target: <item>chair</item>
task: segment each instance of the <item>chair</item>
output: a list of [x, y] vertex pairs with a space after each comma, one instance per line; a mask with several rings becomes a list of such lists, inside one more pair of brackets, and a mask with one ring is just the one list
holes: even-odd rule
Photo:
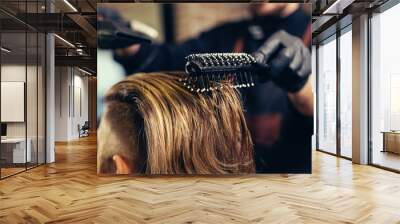
[[81, 127], [78, 123], [78, 126], [79, 138], [84, 137], [85, 137], [89, 136], [89, 132], [90, 126], [89, 121], [85, 121], [85, 122]]

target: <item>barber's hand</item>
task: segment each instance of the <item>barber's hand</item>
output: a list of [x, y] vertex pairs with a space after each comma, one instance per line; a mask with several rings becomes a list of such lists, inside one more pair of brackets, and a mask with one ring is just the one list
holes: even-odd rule
[[[119, 29], [119, 32], [124, 32], [128, 33], [135, 32], [129, 22], [124, 20], [118, 11], [110, 8], [104, 7], [99, 7], [98, 10], [97, 19], [99, 22], [98, 26], [100, 26], [100, 30], [104, 29], [110, 32], [115, 32], [116, 29]], [[117, 56], [128, 56], [135, 55], [139, 51], [140, 47], [140, 43], [135, 43], [131, 45], [127, 45], [122, 37], [120, 41], [116, 39], [111, 38], [110, 35], [101, 35], [98, 39], [100, 48], [113, 49]]]
[[303, 88], [306, 83], [311, 72], [311, 54], [308, 48], [303, 43], [301, 39], [286, 32], [281, 30], [272, 35], [253, 55], [258, 63], [263, 65], [268, 64], [270, 68], [269, 72], [261, 80], [267, 81], [269, 77], [280, 87], [285, 90], [292, 93], [297, 92]]

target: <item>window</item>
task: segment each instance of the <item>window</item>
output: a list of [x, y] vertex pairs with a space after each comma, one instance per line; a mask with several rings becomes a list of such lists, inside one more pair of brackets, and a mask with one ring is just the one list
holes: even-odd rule
[[[0, 178], [4, 178], [11, 175], [18, 173], [45, 163], [45, 60], [46, 56], [45, 47], [45, 34], [12, 16], [14, 13], [6, 14], [4, 10], [0, 13], [0, 94], [0, 111], [1, 116], [0, 121], [2, 129], [2, 137], [0, 147]], [[46, 2], [37, 0], [33, 2], [21, 1], [17, 2], [13, 1], [0, 1], [0, 7], [5, 7], [10, 6], [10, 10], [18, 6], [20, 16], [28, 15], [26, 13], [39, 13], [43, 12], [42, 6]]]
[[400, 45], [397, 43], [400, 38], [400, 33], [397, 28], [400, 20], [400, 5], [397, 5], [381, 13], [373, 15], [371, 19], [371, 80], [370, 117], [371, 123], [370, 130], [372, 146], [371, 160], [373, 164], [393, 169], [400, 170], [400, 103], [399, 99], [400, 93], [400, 66], [399, 59]]
[[343, 30], [340, 39], [340, 154], [345, 157], [352, 158], [352, 33], [351, 26], [349, 26]]
[[318, 94], [318, 139], [318, 144], [317, 146], [319, 150], [326, 151], [332, 153], [336, 153], [336, 83], [336, 36], [331, 36], [326, 42], [321, 44], [318, 49]]

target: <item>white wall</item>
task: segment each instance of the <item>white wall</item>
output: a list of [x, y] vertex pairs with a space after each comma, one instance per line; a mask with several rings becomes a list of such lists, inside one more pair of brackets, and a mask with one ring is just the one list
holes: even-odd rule
[[70, 67], [56, 67], [56, 75], [55, 108], [55, 141], [67, 141], [79, 138], [78, 125], [83, 125], [85, 121], [88, 121], [88, 78], [84, 76], [84, 73], [80, 72], [78, 69]]
[[72, 138], [78, 138], [79, 133], [78, 132], [78, 124], [82, 126], [86, 120], [87, 122], [88, 120], [88, 78], [80, 75], [84, 73], [75, 74], [77, 70], [75, 70], [74, 81], [73, 83], [74, 87], [74, 93], [73, 91], [74, 96], [70, 96], [74, 99], [73, 105], [74, 103], [74, 107], [72, 108], [71, 133]]
[[[2, 65], [1, 68], [1, 81], [16, 81], [25, 82], [25, 75], [26, 73], [25, 68], [26, 70], [25, 64], [23, 65], [14, 64], [10, 64], [8, 65]], [[25, 137], [25, 123], [23, 122], [13, 122], [11, 123], [7, 123], [7, 136], [10, 137]], [[1, 110], [6, 110], [6, 108], [1, 108]]]
[[[35, 162], [37, 157], [40, 163], [44, 163], [44, 159], [45, 141], [44, 137], [45, 133], [44, 106], [44, 77], [41, 66], [35, 67], [37, 66], [13, 63], [15, 64], [3, 64], [1, 67], [1, 81], [22, 82], [26, 83], [26, 108], [24, 104], [21, 112], [26, 114], [26, 121], [20, 122], [7, 122], [7, 137], [12, 138], [24, 138], [25, 134], [29, 140], [32, 153], [32, 161]], [[0, 110], [10, 110], [10, 108], [4, 107]]]
[[68, 140], [68, 124], [69, 110], [68, 112], [69, 105], [68, 101], [69, 99], [68, 93], [69, 83], [70, 85], [69, 68], [67, 67], [56, 67], [55, 70], [55, 141], [64, 141]]
[[[1, 68], [1, 80], [4, 81], [18, 81], [25, 82], [25, 76], [26, 72], [25, 69], [25, 64], [23, 65], [14, 64], [10, 64], [8, 65], [2, 65]], [[10, 122], [12, 123], [7, 123], [7, 137], [25, 137], [25, 122]], [[7, 108], [1, 108], [1, 110], [5, 110]]]
[[[1, 81], [11, 81], [26, 82], [25, 78], [26, 74], [26, 68], [27, 70], [29, 75], [36, 68], [32, 66], [25, 67], [25, 63], [24, 65], [15, 64], [1, 65]], [[10, 137], [25, 137], [25, 122], [7, 122], [7, 136]], [[34, 93], [27, 93], [28, 97], [32, 96], [36, 96], [36, 89]], [[33, 120], [33, 118], [29, 117], [30, 114], [28, 114], [28, 122], [29, 121]], [[7, 108], [1, 108], [1, 110], [7, 110]], [[31, 100], [26, 99], [30, 102]], [[36, 69], [35, 72], [36, 74]]]

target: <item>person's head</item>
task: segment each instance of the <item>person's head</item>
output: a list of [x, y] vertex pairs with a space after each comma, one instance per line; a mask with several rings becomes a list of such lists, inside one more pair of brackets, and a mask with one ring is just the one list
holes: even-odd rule
[[179, 80], [184, 74], [143, 73], [130, 76], [113, 86], [105, 96], [105, 112], [101, 122], [98, 134], [98, 172], [127, 174], [132, 173], [157, 174], [213, 174], [236, 173], [254, 173], [253, 147], [250, 135], [246, 125], [239, 94], [236, 90], [227, 87], [208, 93], [195, 93], [185, 88]]
[[251, 4], [250, 5], [250, 9], [252, 13], [258, 16], [265, 16], [272, 15], [284, 17], [291, 15], [294, 12], [299, 8], [299, 4], [297, 3], [253, 3]]

